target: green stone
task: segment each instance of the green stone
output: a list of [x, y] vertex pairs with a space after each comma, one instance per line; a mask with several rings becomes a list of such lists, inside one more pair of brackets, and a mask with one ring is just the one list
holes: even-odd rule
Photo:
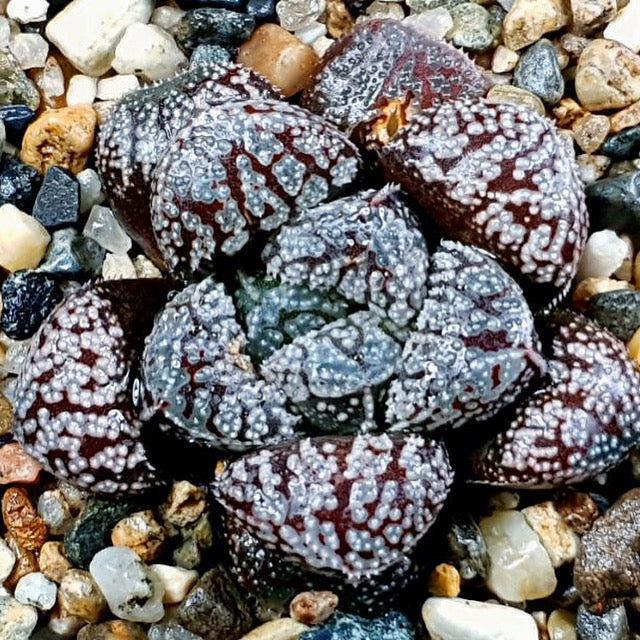
[[474, 51], [483, 51], [492, 46], [494, 39], [493, 31], [494, 27], [492, 17], [484, 7], [471, 2], [467, 2], [451, 8], [451, 15], [453, 19], [453, 25], [446, 36], [455, 46], [462, 47]]
[[636, 231], [640, 231], [640, 170], [632, 171], [610, 178], [599, 180], [586, 187], [587, 206], [589, 210], [592, 230], [605, 229]]
[[632, 290], [621, 290], [598, 294], [590, 299], [587, 314], [623, 341], [628, 342], [640, 325], [640, 291]]
[[40, 103], [40, 95], [35, 85], [26, 75], [19, 65], [12, 53], [0, 51], [0, 106], [4, 106], [18, 104], [24, 104], [36, 111]]
[[110, 533], [115, 524], [128, 514], [135, 510], [136, 505], [122, 501], [93, 499], [89, 501], [72, 527], [64, 537], [64, 543], [65, 553], [74, 566], [84, 569], [88, 569], [89, 563], [97, 552], [110, 545]]

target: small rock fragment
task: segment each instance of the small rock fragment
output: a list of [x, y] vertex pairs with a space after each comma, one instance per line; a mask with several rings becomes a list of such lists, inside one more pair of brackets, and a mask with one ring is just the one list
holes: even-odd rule
[[516, 0], [503, 21], [503, 39], [506, 46], [515, 51], [536, 42], [545, 34], [559, 29], [568, 23], [569, 17], [561, 0]]
[[303, 632], [307, 631], [309, 627], [290, 618], [282, 618], [264, 623], [247, 634], [242, 636], [241, 640], [298, 640]]
[[21, 211], [11, 204], [0, 205], [0, 227], [2, 231], [0, 238], [0, 266], [10, 272], [37, 267], [44, 256], [50, 241], [50, 235], [42, 225], [29, 215]]
[[139, 22], [128, 26], [122, 38], [115, 49], [115, 57], [111, 65], [119, 74], [134, 74], [142, 76], [149, 80], [160, 80], [169, 78], [175, 75], [181, 65], [186, 65], [188, 61], [186, 57], [177, 46], [173, 38], [166, 31], [155, 25], [144, 24]]
[[240, 47], [237, 58], [238, 62], [250, 68], [264, 76], [280, 89], [285, 97], [289, 97], [297, 93], [306, 87], [319, 61], [318, 57], [311, 47], [304, 44], [297, 38], [276, 24], [264, 24], [255, 31], [250, 39]]
[[10, 487], [5, 492], [2, 498], [2, 516], [7, 530], [26, 551], [38, 551], [47, 539], [48, 533], [47, 526], [37, 513], [26, 490], [21, 487]]
[[471, 580], [479, 576], [484, 579], [487, 575], [490, 559], [484, 539], [478, 525], [470, 514], [458, 514], [450, 523], [447, 535], [447, 541], [462, 577], [466, 580]]
[[83, 235], [92, 239], [105, 249], [115, 254], [125, 254], [132, 248], [132, 242], [110, 209], [99, 205], [94, 205], [91, 210], [83, 231]]
[[566, 524], [572, 528], [578, 535], [582, 535], [588, 531], [593, 523], [600, 515], [600, 511], [597, 504], [588, 493], [581, 492], [569, 491], [561, 496], [556, 503], [557, 510]]
[[57, 595], [57, 586], [40, 572], [35, 572], [23, 576], [19, 581], [16, 587], [14, 597], [23, 604], [33, 606], [41, 610], [47, 611], [53, 608], [56, 603]]
[[629, 626], [625, 607], [622, 605], [612, 609], [600, 615], [592, 614], [583, 604], [578, 607], [576, 626], [579, 636], [581, 640], [629, 640]]
[[[354, 26], [355, 22], [348, 10], [343, 0], [327, 0], [327, 20], [326, 27], [330, 35], [335, 38], [340, 38], [351, 30]], [[324, 32], [318, 35], [325, 35]]]
[[191, 523], [196, 522], [203, 513], [206, 506], [206, 500], [204, 492], [194, 485], [187, 481], [177, 481], [173, 486], [165, 503], [160, 509], [163, 519], [167, 522], [176, 526], [181, 527]]
[[65, 638], [75, 638], [82, 627], [86, 625], [86, 621], [76, 616], [70, 614], [58, 605], [51, 611], [47, 624], [46, 631], [54, 634], [52, 639], [47, 633], [42, 640], [58, 640], [58, 636]]
[[492, 59], [492, 63], [491, 70], [495, 73], [506, 73], [514, 69], [520, 57], [518, 53], [508, 48], [503, 45], [499, 45], [495, 50]]
[[564, 94], [564, 80], [560, 68], [556, 48], [546, 39], [541, 39], [523, 53], [515, 67], [513, 81], [514, 85], [535, 94], [546, 103], [552, 105], [558, 102]]
[[63, 53], [76, 68], [87, 75], [97, 77], [107, 72], [110, 68], [116, 46], [128, 26], [136, 22], [148, 23], [154, 4], [153, 0], [73, 0], [47, 24], [46, 31], [47, 38]]
[[190, 631], [201, 636], [206, 640], [220, 640], [233, 637], [238, 638], [249, 631], [253, 625], [253, 616], [245, 595], [241, 593], [227, 570], [220, 565], [206, 572], [199, 580], [177, 610], [177, 621]]
[[611, 136], [606, 142], [603, 147], [603, 153], [612, 158], [620, 160], [630, 159], [631, 160], [636, 159], [640, 153], [640, 125], [626, 129]]
[[99, 272], [103, 262], [105, 253], [104, 249], [93, 240], [79, 234], [75, 228], [66, 228], [53, 232], [51, 243], [44, 260], [38, 268], [39, 272], [68, 277], [87, 275], [94, 275]]
[[163, 604], [177, 604], [183, 601], [189, 591], [194, 585], [198, 578], [198, 572], [194, 570], [190, 570], [175, 566], [160, 564], [154, 564], [149, 567], [154, 573], [164, 588]]
[[192, 633], [185, 628], [183, 626], [172, 620], [166, 620], [168, 621], [151, 625], [148, 632], [148, 640], [202, 640], [201, 636]]
[[454, 566], [449, 564], [438, 564], [431, 573], [429, 581], [429, 592], [436, 597], [445, 597], [449, 598], [458, 596], [460, 592], [461, 580], [460, 574]]
[[49, 45], [45, 39], [40, 35], [36, 33], [19, 33], [11, 38], [10, 45], [10, 49], [21, 69], [25, 70], [35, 68], [44, 68], [49, 51]]
[[487, 101], [497, 103], [504, 102], [517, 104], [521, 104], [541, 115], [546, 115], [546, 110], [544, 104], [540, 98], [531, 92], [512, 85], [496, 85], [491, 88], [487, 94]]
[[23, 163], [16, 156], [6, 156], [2, 159], [0, 171], [0, 205], [11, 204], [25, 212], [31, 210], [42, 181], [42, 176], [36, 169]]
[[552, 502], [548, 501], [525, 508], [521, 511], [530, 527], [535, 531], [548, 554], [554, 567], [558, 567], [568, 562], [572, 562], [575, 558], [579, 544], [579, 538], [575, 533], [563, 520], [562, 516], [555, 508]]
[[289, 612], [292, 619], [305, 625], [319, 625], [324, 623], [334, 612], [338, 605], [338, 596], [328, 591], [311, 591], [300, 593], [294, 597], [289, 608]]
[[[629, 0], [628, 4], [621, 9], [616, 17], [608, 24], [603, 33], [604, 38], [616, 41], [626, 46], [636, 53], [640, 51], [640, 30], [637, 28], [640, 23], [640, 0]], [[609, 1], [615, 5], [614, 0]]]
[[84, 169], [92, 150], [97, 119], [94, 110], [87, 106], [75, 106], [45, 111], [27, 128], [23, 140], [21, 154], [21, 160], [44, 174], [48, 167], [55, 166], [67, 168], [75, 174]]
[[11, 573], [16, 561], [16, 557], [12, 550], [2, 538], [0, 538], [0, 584], [2, 584]]
[[166, 537], [166, 533], [162, 526], [156, 521], [152, 510], [146, 510], [133, 513], [118, 522], [111, 532], [111, 541], [114, 546], [125, 546], [133, 550], [145, 562], [150, 562], [158, 558], [162, 551]]
[[276, 4], [275, 8], [280, 25], [285, 29], [292, 32], [296, 31], [309, 25], [316, 21], [325, 11], [327, 4], [324, 0], [280, 0]]
[[44, 22], [47, 17], [47, 12], [49, 8], [49, 4], [48, 0], [9, 0], [8, 4], [5, 1], [6, 9], [6, 16], [22, 24], [27, 24], [36, 22]]
[[442, 640], [504, 640], [538, 640], [538, 631], [535, 621], [528, 613], [512, 607], [457, 598], [434, 598], [427, 599], [422, 608], [422, 616], [429, 633], [435, 638]]
[[63, 226], [69, 226], [77, 223], [79, 215], [79, 185], [75, 178], [66, 171], [53, 165], [47, 171], [35, 201], [32, 216], [48, 229], [53, 229]]
[[174, 32], [176, 41], [181, 48], [188, 53], [192, 51], [198, 46], [204, 44], [213, 44], [221, 46], [231, 52], [248, 39], [255, 27], [255, 21], [252, 16], [222, 8], [205, 7], [192, 10], [185, 13], [175, 27]]
[[640, 57], [620, 43], [603, 39], [594, 39], [584, 50], [579, 60], [575, 78], [575, 89], [582, 106], [590, 111], [596, 111], [626, 107], [640, 99]]
[[104, 200], [104, 195], [102, 192], [102, 185], [96, 170], [88, 168], [77, 174], [76, 177], [80, 187], [80, 212], [85, 213], [91, 210], [94, 205], [99, 204]]
[[558, 582], [548, 554], [535, 533], [527, 523], [523, 514], [517, 511], [498, 511], [489, 517], [482, 519], [479, 523], [491, 561], [485, 585], [501, 599], [511, 602], [518, 602], [545, 597], [553, 593]]
[[51, 581], [58, 583], [62, 582], [64, 576], [68, 570], [72, 568], [72, 564], [65, 556], [63, 543], [58, 541], [46, 541], [41, 549], [38, 560], [40, 572]]
[[453, 7], [450, 11], [453, 23], [445, 37], [455, 46], [463, 47], [472, 51], [483, 51], [489, 48], [493, 43], [494, 38], [491, 27], [491, 16], [485, 8], [472, 2], [464, 2]]
[[[21, 445], [17, 442], [13, 442], [0, 447], [0, 485], [14, 483], [28, 485], [38, 483], [43, 468], [30, 456], [25, 453]], [[3, 299], [3, 312], [4, 310], [4, 297]]]
[[616, 16], [617, 8], [617, 4], [616, 0], [571, 0], [572, 30], [576, 35], [590, 35], [609, 22]]
[[97, 86], [97, 99], [105, 101], [118, 100], [127, 94], [140, 88], [140, 83], [138, 77], [133, 74], [121, 74], [110, 77], [107, 77], [99, 80]]
[[14, 556], [15, 560], [13, 568], [10, 574], [3, 582], [3, 586], [8, 589], [14, 589], [20, 579], [27, 574], [38, 571], [38, 566], [36, 557], [34, 552], [24, 549], [12, 535], [8, 534], [4, 538]]
[[91, 624], [84, 627], [77, 633], [77, 640], [147, 640], [147, 635], [144, 629], [141, 625], [131, 622], [120, 620], [114, 620], [97, 624]]
[[576, 628], [576, 613], [565, 609], [556, 609], [549, 615], [547, 623], [547, 631], [551, 640], [578, 640]]
[[62, 493], [59, 489], [45, 491], [38, 497], [37, 509], [38, 513], [47, 525], [51, 534], [56, 536], [64, 534], [71, 526], [73, 519], [69, 506]]
[[609, 117], [604, 115], [597, 115], [589, 113], [575, 122], [572, 128], [575, 140], [579, 147], [587, 153], [595, 153], [604, 143], [610, 131], [611, 126]]
[[585, 313], [625, 342], [629, 341], [640, 325], [640, 290], [621, 290], [598, 294], [590, 299]]
[[2, 83], [2, 92], [0, 92], [0, 105], [25, 105], [29, 108], [34, 111], [40, 106], [40, 95], [36, 86], [24, 73], [14, 55], [9, 51], [0, 51], [0, 80]]
[[101, 590], [89, 572], [77, 569], [70, 569], [64, 575], [59, 588], [59, 601], [62, 608], [71, 615], [79, 617], [88, 622], [98, 622], [107, 607], [107, 603]]
[[132, 279], [137, 277], [135, 266], [127, 254], [117, 254], [107, 253], [102, 266], [102, 276], [105, 281], [109, 280]]
[[413, 628], [408, 619], [399, 612], [392, 611], [379, 618], [369, 620], [353, 615], [338, 613], [324, 626], [314, 628], [302, 633], [299, 640], [344, 640], [348, 639], [377, 640], [412, 640], [415, 636]]
[[606, 229], [592, 234], [588, 239], [580, 259], [576, 278], [578, 282], [587, 278], [607, 278], [617, 270], [623, 263], [628, 253], [627, 244], [614, 231]]
[[37, 611], [31, 606], [22, 604], [12, 597], [8, 596], [0, 596], [0, 638], [5, 638], [8, 640], [31, 640], [31, 634], [36, 626], [38, 619]]
[[113, 614], [122, 619], [134, 622], [152, 623], [161, 620], [164, 614], [162, 585], [154, 573], [143, 563], [138, 555], [129, 548], [113, 546], [99, 551], [90, 562], [90, 573], [104, 595]]
[[66, 96], [66, 100], [67, 106], [92, 105], [96, 98], [97, 94], [97, 80], [89, 76], [81, 74], [76, 74], [70, 78]]

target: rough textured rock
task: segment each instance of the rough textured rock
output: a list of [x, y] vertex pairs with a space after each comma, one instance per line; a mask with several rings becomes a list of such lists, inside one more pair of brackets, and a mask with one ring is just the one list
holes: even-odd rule
[[556, 30], [566, 25], [569, 19], [564, 6], [562, 0], [537, 0], [533, 2], [529, 0], [516, 0], [505, 18], [503, 26], [503, 39], [506, 46], [513, 50], [518, 50], [539, 40], [542, 35]]

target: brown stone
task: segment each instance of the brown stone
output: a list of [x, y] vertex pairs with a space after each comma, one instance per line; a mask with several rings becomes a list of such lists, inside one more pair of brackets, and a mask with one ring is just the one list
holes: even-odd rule
[[568, 54], [572, 62], [577, 62], [581, 54], [588, 45], [590, 40], [584, 37], [569, 33], [561, 35], [560, 41], [560, 45], [564, 51]]
[[323, 623], [333, 614], [337, 607], [339, 601], [338, 596], [329, 591], [309, 591], [300, 593], [292, 600], [289, 610], [291, 618], [300, 623], [307, 625], [318, 625]]
[[604, 39], [594, 39], [585, 49], [579, 59], [575, 79], [575, 87], [578, 98], [583, 107], [590, 111], [595, 111], [624, 108], [640, 99], [640, 57], [622, 44]]
[[41, 465], [29, 455], [25, 453], [22, 447], [19, 443], [10, 443], [0, 447], [0, 485], [15, 483], [28, 485], [38, 483], [42, 469]]
[[487, 95], [488, 102], [504, 102], [517, 104], [521, 104], [541, 115], [545, 115], [546, 111], [542, 100], [534, 94], [524, 89], [509, 85], [496, 85], [491, 88]]
[[457, 569], [452, 565], [443, 563], [436, 566], [431, 573], [429, 581], [429, 590], [432, 595], [436, 597], [458, 597], [461, 587], [461, 576]]
[[89, 572], [78, 569], [70, 569], [63, 577], [58, 592], [60, 605], [68, 614], [79, 617], [88, 622], [93, 623], [98, 622], [107, 607], [106, 601], [100, 589]]
[[327, 18], [326, 22], [328, 33], [335, 38], [339, 38], [349, 32], [355, 24], [355, 21], [349, 12], [343, 0], [327, 0], [326, 6]]
[[572, 130], [574, 134], [574, 138], [579, 147], [587, 153], [594, 153], [602, 146], [610, 132], [611, 127], [610, 120], [607, 116], [588, 113], [573, 124]]
[[204, 511], [206, 506], [206, 498], [204, 492], [194, 485], [187, 481], [179, 481], [174, 483], [166, 502], [160, 509], [163, 519], [169, 523], [181, 527], [197, 521]]
[[64, 552], [64, 543], [57, 541], [47, 541], [41, 548], [38, 560], [40, 572], [44, 574], [47, 578], [59, 584], [68, 570], [72, 568], [72, 564], [67, 558]]
[[120, 620], [113, 620], [104, 623], [96, 624], [90, 624], [82, 628], [77, 635], [77, 640], [147, 640], [147, 635], [143, 627], [136, 623]]
[[162, 552], [166, 536], [165, 530], [155, 519], [152, 510], [146, 510], [131, 514], [118, 522], [111, 532], [111, 541], [114, 546], [126, 546], [136, 552], [144, 562], [151, 562], [158, 558]]
[[14, 415], [14, 411], [11, 403], [0, 391], [0, 435], [4, 435], [11, 432]]
[[14, 589], [21, 578], [26, 575], [38, 571], [38, 565], [36, 557], [34, 553], [23, 548], [13, 536], [7, 534], [4, 538], [7, 544], [13, 553], [16, 559], [12, 572], [3, 582], [3, 586], [10, 590]]
[[640, 124], [640, 101], [637, 101], [628, 107], [612, 115], [610, 119], [611, 121], [611, 131], [615, 133], [628, 128], [634, 127]]
[[290, 97], [305, 88], [309, 82], [319, 62], [319, 58], [311, 47], [303, 43], [292, 34], [276, 24], [267, 23], [256, 29], [250, 39], [240, 47], [237, 57], [237, 61], [263, 75], [275, 85], [280, 88], [285, 97]]
[[589, 300], [597, 294], [612, 291], [627, 289], [632, 289], [629, 282], [607, 278], [602, 278], [590, 277], [581, 281], [577, 286], [572, 296], [572, 306], [576, 311], [583, 312], [587, 309]]
[[556, 509], [561, 516], [564, 522], [575, 531], [578, 535], [582, 535], [590, 529], [594, 521], [599, 517], [600, 513], [599, 509], [596, 503], [587, 493], [575, 491], [567, 491], [558, 498], [555, 504]]
[[21, 158], [25, 163], [35, 167], [43, 174], [50, 166], [60, 166], [77, 173], [85, 168], [92, 150], [97, 119], [96, 112], [90, 107], [85, 105], [51, 110], [42, 113], [27, 129], [22, 142]]
[[21, 487], [10, 487], [5, 492], [2, 498], [2, 517], [8, 532], [15, 537], [19, 544], [27, 551], [38, 551], [47, 539], [48, 533], [47, 525], [38, 514], [26, 490]]
[[553, 108], [553, 112], [558, 127], [570, 127], [587, 113], [576, 101], [569, 97], [565, 97]]

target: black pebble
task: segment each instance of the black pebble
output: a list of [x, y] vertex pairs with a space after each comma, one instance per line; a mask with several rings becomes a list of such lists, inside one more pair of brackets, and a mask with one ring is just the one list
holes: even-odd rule
[[32, 216], [48, 229], [52, 229], [72, 225], [78, 222], [79, 216], [79, 185], [71, 173], [58, 167], [50, 167], [46, 174], [35, 201]]
[[45, 274], [29, 270], [15, 272], [9, 275], [2, 285], [2, 311], [0, 317], [0, 327], [12, 339], [21, 340], [31, 337], [38, 329], [43, 321], [55, 307], [62, 298], [62, 292], [55, 279]]
[[24, 164], [17, 158], [13, 156], [5, 156], [2, 162], [0, 170], [0, 205], [11, 203], [23, 212], [30, 213], [42, 181], [42, 177], [37, 170], [30, 166]]
[[632, 128], [622, 131], [611, 136], [603, 145], [602, 152], [612, 158], [619, 160], [632, 159], [637, 158], [640, 153], [640, 125]]
[[590, 215], [592, 230], [605, 229], [636, 231], [640, 231], [640, 169], [609, 178], [599, 180], [587, 186], [585, 190], [587, 205]]
[[230, 51], [234, 51], [238, 46], [248, 39], [255, 27], [255, 20], [251, 16], [225, 9], [213, 8], [189, 10], [182, 18], [176, 28], [175, 33], [176, 41], [180, 47], [188, 53], [192, 52], [198, 45], [209, 44], [218, 45]]
[[178, 0], [177, 4], [184, 10], [189, 10], [205, 8], [223, 8], [243, 12], [246, 4], [246, 0]]
[[5, 126], [7, 140], [12, 144], [16, 146], [21, 146], [23, 136], [27, 127], [35, 118], [35, 113], [31, 108], [26, 105], [9, 105], [0, 107], [0, 116]]

